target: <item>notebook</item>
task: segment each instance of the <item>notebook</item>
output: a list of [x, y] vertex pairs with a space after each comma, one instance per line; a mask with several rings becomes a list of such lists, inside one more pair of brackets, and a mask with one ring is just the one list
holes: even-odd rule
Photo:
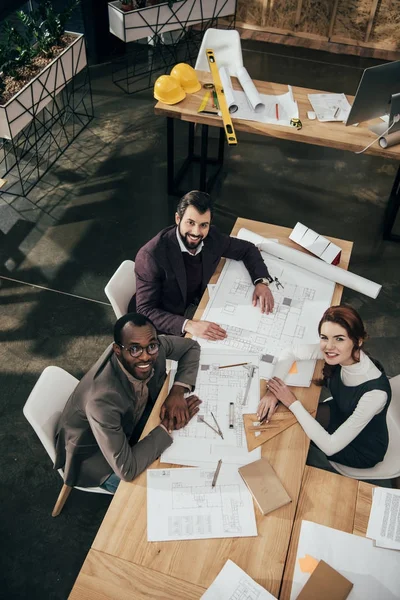
[[239, 468], [239, 472], [247, 486], [263, 515], [265, 515], [291, 502], [291, 499], [272, 467], [266, 458], [262, 458], [256, 461]]
[[296, 600], [346, 600], [353, 587], [352, 583], [337, 571], [321, 560], [298, 596]]

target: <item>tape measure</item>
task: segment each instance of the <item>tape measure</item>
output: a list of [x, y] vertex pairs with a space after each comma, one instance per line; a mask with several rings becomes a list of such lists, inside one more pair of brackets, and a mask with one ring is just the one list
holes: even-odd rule
[[213, 50], [211, 49], [206, 49], [206, 53], [216, 92], [221, 113], [228, 145], [237, 145], [237, 140], [235, 132], [226, 101], [221, 82], [220, 77]]

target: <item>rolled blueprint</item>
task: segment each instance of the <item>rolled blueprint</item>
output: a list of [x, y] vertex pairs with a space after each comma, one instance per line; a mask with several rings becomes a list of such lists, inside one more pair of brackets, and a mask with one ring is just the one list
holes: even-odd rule
[[253, 109], [256, 113], [260, 113], [264, 111], [265, 105], [262, 101], [261, 97], [256, 88], [245, 67], [239, 67], [237, 71], [237, 76], [240, 83], [246, 95], [248, 101]]
[[400, 131], [397, 131], [381, 137], [379, 139], [379, 145], [383, 148], [388, 148], [398, 144], [400, 144]]
[[234, 94], [233, 90], [230, 76], [229, 71], [226, 67], [221, 67], [219, 70], [220, 77], [223, 89], [224, 94], [229, 111], [232, 114], [238, 110], [238, 106], [235, 100]]
[[373, 298], [376, 299], [381, 289], [381, 285], [336, 266], [326, 263], [319, 259], [282, 244], [276, 243], [269, 240], [242, 227], [238, 233], [237, 237], [251, 242], [257, 245], [263, 251], [276, 257], [284, 260], [337, 283]]

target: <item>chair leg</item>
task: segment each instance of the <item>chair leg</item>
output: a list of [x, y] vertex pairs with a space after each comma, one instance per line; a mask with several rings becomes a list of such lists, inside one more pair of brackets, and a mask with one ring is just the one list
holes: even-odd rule
[[397, 478], [392, 479], [392, 483], [394, 488], [399, 489], [400, 489], [400, 477], [395, 477]]
[[52, 512], [52, 516], [55, 517], [59, 515], [62, 510], [67, 499], [72, 489], [72, 487], [65, 484], [64, 484], [57, 499], [56, 503]]

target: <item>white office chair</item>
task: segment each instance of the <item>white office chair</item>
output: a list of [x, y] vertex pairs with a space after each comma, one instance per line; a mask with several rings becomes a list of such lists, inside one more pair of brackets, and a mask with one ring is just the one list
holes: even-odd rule
[[[24, 415], [35, 431], [54, 464], [55, 460], [55, 435], [58, 423], [62, 412], [69, 397], [79, 382], [77, 379], [59, 367], [49, 365], [41, 374], [27, 400], [23, 409]], [[51, 515], [54, 517], [59, 515], [73, 487], [64, 484], [59, 495]], [[99, 487], [91, 488], [76, 487], [78, 490], [95, 493], [109, 494], [111, 493]], [[60, 476], [64, 479], [63, 469], [58, 469]]]
[[231, 76], [237, 76], [237, 69], [243, 66], [243, 62], [240, 35], [237, 30], [228, 30], [208, 28], [203, 37], [199, 53], [196, 61], [195, 70], [210, 71], [205, 50], [209, 48], [214, 50], [216, 61], [218, 68], [224, 66], [228, 68]]
[[390, 380], [392, 392], [392, 397], [387, 414], [387, 420], [389, 435], [389, 442], [388, 449], [383, 461], [371, 468], [367, 469], [357, 469], [349, 467], [330, 461], [330, 464], [341, 474], [348, 477], [360, 480], [371, 480], [394, 479], [400, 476], [400, 374]]
[[104, 290], [111, 304], [117, 318], [117, 319], [124, 315], [128, 312], [128, 306], [130, 301], [136, 290], [135, 267], [134, 261], [128, 260], [124, 260], [107, 284]]

